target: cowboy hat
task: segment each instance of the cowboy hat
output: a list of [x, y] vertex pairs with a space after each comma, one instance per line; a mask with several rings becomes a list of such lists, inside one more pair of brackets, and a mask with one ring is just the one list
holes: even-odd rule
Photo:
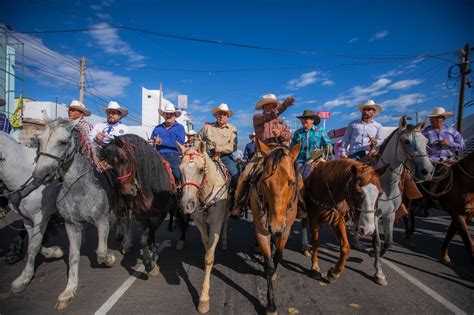
[[181, 116], [181, 114], [182, 114], [180, 110], [175, 108], [175, 106], [169, 103], [167, 104], [166, 104], [163, 110], [161, 109], [159, 109], [159, 111], [160, 115], [164, 117], [165, 114], [168, 113], [174, 113], [176, 117], [177, 118]]
[[117, 102], [113, 101], [111, 101], [105, 109], [105, 107], [103, 108], [106, 113], [109, 110], [115, 110], [120, 112], [122, 118], [126, 117], [128, 114], [128, 110], [120, 106]]
[[358, 107], [359, 111], [361, 111], [362, 112], [364, 108], [369, 107], [374, 109], [375, 111], [375, 115], [379, 114], [380, 113], [382, 109], [381, 105], [377, 104], [372, 100], [369, 100], [365, 103], [359, 104]]
[[435, 107], [430, 114], [426, 115], [429, 117], [433, 117], [442, 116], [446, 119], [452, 117], [454, 113], [446, 111], [443, 107]]
[[253, 133], [249, 134], [249, 138], [252, 139], [253, 137], [257, 137], [256, 136], [255, 132], [251, 132]]
[[197, 134], [196, 131], [195, 131], [191, 129], [192, 130], [188, 130], [186, 133], [187, 136], [192, 136]]
[[229, 118], [230, 117], [234, 114], [233, 113], [229, 108], [227, 104], [223, 103], [220, 104], [220, 105], [214, 108], [213, 108], [211, 112], [213, 116], [216, 116], [217, 112], [224, 112], [228, 113]]
[[66, 107], [69, 109], [75, 109], [83, 113], [83, 116], [87, 116], [86, 117], [91, 115], [91, 113], [83, 103], [77, 100], [73, 100], [70, 105], [70, 106]]
[[272, 104], [276, 106], [277, 105], [281, 103], [281, 102], [277, 100], [275, 95], [273, 94], [267, 94], [262, 96], [262, 100], [261, 98], [257, 103], [255, 107], [256, 110], [262, 109], [265, 104]]
[[313, 119], [314, 120], [314, 124], [317, 125], [320, 123], [320, 117], [315, 114], [312, 110], [304, 110], [303, 114], [300, 116], [295, 117], [299, 119], [307, 117], [309, 117]]

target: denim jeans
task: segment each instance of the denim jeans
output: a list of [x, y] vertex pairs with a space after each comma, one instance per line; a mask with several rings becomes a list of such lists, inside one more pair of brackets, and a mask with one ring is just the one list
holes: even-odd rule
[[231, 190], [234, 190], [238, 181], [239, 173], [236, 163], [229, 154], [225, 156], [221, 156], [221, 161], [224, 163], [228, 170], [231, 176], [231, 181], [230, 186]]
[[353, 160], [361, 161], [359, 160], [367, 155], [367, 154], [365, 150], [361, 150], [351, 154], [348, 157], [351, 159], [355, 159]]
[[180, 169], [179, 171], [180, 160], [178, 155], [177, 154], [169, 153], [161, 153], [162, 157], [168, 162], [170, 163], [171, 170], [174, 177], [177, 182], [179, 182], [181, 178]]

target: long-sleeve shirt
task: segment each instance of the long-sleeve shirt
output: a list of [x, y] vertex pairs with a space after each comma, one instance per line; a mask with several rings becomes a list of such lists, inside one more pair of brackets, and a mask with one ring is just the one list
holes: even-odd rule
[[[259, 113], [254, 115], [253, 120], [253, 124], [255, 131], [256, 137], [261, 141], [267, 144], [272, 143], [280, 143], [289, 142], [291, 138], [291, 133], [286, 125], [283, 120], [279, 116], [288, 108], [282, 104], [281, 104], [268, 113]], [[275, 137], [275, 133], [280, 135], [276, 136]]]
[[184, 144], [185, 138], [185, 131], [184, 126], [176, 122], [171, 126], [171, 127], [167, 129], [164, 123], [156, 126], [153, 131], [151, 135], [151, 139], [154, 140], [157, 136], [161, 138], [161, 143], [158, 145], [156, 145], [156, 149], [161, 153], [170, 153], [174, 154], [179, 155], [179, 152], [176, 143]]
[[371, 143], [369, 137], [375, 138], [378, 146], [382, 144], [384, 140], [382, 131], [382, 125], [374, 120], [370, 122], [366, 123], [361, 119], [350, 122], [345, 132], [343, 139], [343, 148], [351, 154], [361, 151], [369, 151]]
[[10, 124], [9, 120], [4, 114], [0, 114], [0, 131], [2, 131], [6, 133], [10, 133], [12, 128], [11, 124]]
[[247, 163], [249, 161], [250, 161], [255, 153], [256, 148], [254, 142], [251, 142], [246, 144], [243, 154], [243, 161]]
[[222, 154], [223, 155], [229, 155], [237, 150], [237, 129], [232, 124], [227, 124], [221, 127], [218, 126], [217, 123], [213, 123], [204, 126], [199, 132], [199, 136], [206, 145], [206, 149], [209, 153], [213, 150]]
[[[443, 160], [451, 158], [455, 156], [455, 151], [462, 151], [464, 148], [464, 140], [462, 136], [453, 126], [449, 126], [443, 125], [439, 131], [435, 129], [431, 126], [426, 127], [423, 131], [423, 135], [428, 139], [427, 149], [427, 153], [432, 160]], [[440, 140], [444, 140], [447, 142], [447, 146], [442, 146], [439, 142]]]
[[301, 148], [297, 160], [304, 163], [311, 157], [311, 152], [317, 149], [326, 148], [324, 147], [328, 146], [332, 147], [331, 141], [325, 129], [313, 125], [308, 131], [303, 128], [296, 130], [294, 134], [290, 145], [292, 146], [301, 141]]
[[[89, 134], [89, 138], [93, 143], [95, 145], [104, 146], [109, 143], [113, 140], [114, 136], [120, 136], [129, 133], [129, 128], [125, 125], [119, 121], [114, 124], [110, 124], [106, 122], [97, 123]], [[105, 136], [102, 142], [98, 144], [96, 137], [99, 132], [104, 132]]]

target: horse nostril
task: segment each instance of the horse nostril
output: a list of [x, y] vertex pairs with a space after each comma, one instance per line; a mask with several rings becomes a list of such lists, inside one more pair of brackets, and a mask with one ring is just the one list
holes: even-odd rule
[[430, 172], [426, 169], [422, 169], [421, 172], [422, 175], [428, 175], [429, 173]]
[[360, 227], [362, 228], [359, 228], [359, 232], [361, 235], [365, 235], [365, 233], [363, 232], [365, 232], [364, 228]]

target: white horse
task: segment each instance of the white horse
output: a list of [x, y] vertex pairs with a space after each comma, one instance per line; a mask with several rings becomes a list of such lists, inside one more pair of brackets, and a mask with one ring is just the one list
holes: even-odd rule
[[204, 143], [200, 141], [195, 146], [187, 149], [178, 143], [178, 147], [183, 157], [180, 164], [180, 168], [182, 179], [183, 195], [181, 201], [181, 205], [185, 214], [191, 214], [192, 218], [200, 232], [205, 249], [205, 275], [202, 289], [199, 301], [198, 312], [203, 313], [208, 312], [210, 307], [209, 300], [210, 277], [214, 261], [214, 253], [222, 230], [222, 241], [221, 245], [223, 250], [227, 250], [227, 224], [229, 215], [227, 206], [228, 200], [228, 188], [229, 182], [218, 165], [212, 161], [206, 152]]
[[[406, 115], [400, 119], [399, 127], [385, 140], [380, 149], [378, 158], [374, 166], [375, 169], [383, 168], [388, 166], [387, 170], [380, 176], [380, 180], [383, 191], [383, 193], [378, 200], [378, 207], [373, 218], [372, 230], [364, 230], [366, 235], [373, 235], [373, 250], [368, 252], [371, 256], [375, 256], [375, 261], [374, 266], [376, 270], [374, 277], [375, 282], [382, 285], [388, 285], [387, 281], [382, 269], [381, 261], [380, 259], [390, 247], [393, 241], [393, 227], [395, 219], [395, 213], [401, 204], [402, 198], [399, 188], [399, 182], [405, 168], [408, 170], [416, 181], [424, 181], [432, 179], [434, 168], [426, 152], [427, 139], [423, 136], [422, 131], [425, 125], [424, 121], [415, 126], [407, 124]], [[384, 238], [383, 249], [381, 245], [378, 223], [381, 219], [384, 230]], [[354, 247], [361, 250], [366, 251], [359, 242], [359, 233], [355, 232], [353, 237], [355, 242]]]
[[[34, 274], [35, 260], [36, 256], [39, 252], [47, 258], [59, 258], [63, 256], [63, 251], [59, 246], [55, 246], [48, 248], [42, 247], [42, 243], [46, 228], [50, 218], [56, 211], [56, 206], [55, 202], [59, 187], [57, 180], [46, 186], [42, 185], [38, 187], [20, 201], [18, 208], [10, 206], [22, 216], [24, 225], [28, 235], [28, 251], [26, 264], [20, 276], [13, 281], [11, 290], [15, 293], [22, 291], [30, 282]], [[36, 156], [35, 149], [24, 146], [17, 142], [9, 135], [0, 131], [0, 180], [10, 193], [21, 189], [31, 176], [35, 167], [34, 160]]]

